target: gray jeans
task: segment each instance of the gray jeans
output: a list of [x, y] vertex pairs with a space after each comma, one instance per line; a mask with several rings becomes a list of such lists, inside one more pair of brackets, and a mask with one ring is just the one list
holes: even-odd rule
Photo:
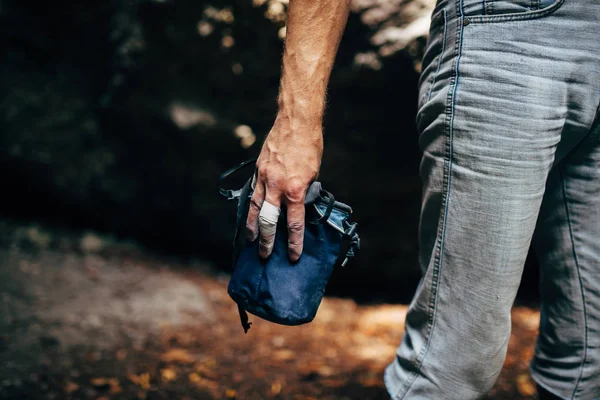
[[529, 247], [533, 245], [541, 265], [541, 326], [531, 370], [537, 384], [563, 399], [600, 399], [600, 113], [600, 0], [439, 0], [432, 17], [431, 33], [423, 63], [417, 122], [423, 154], [421, 169], [424, 187], [419, 237], [423, 276], [406, 318], [406, 332], [395, 359], [385, 371], [386, 386], [393, 399], [478, 399], [493, 386], [503, 366], [511, 329], [510, 310], [518, 288]]

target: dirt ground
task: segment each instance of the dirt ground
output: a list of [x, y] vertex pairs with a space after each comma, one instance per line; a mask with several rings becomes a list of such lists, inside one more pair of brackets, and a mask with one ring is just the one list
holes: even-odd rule
[[[85, 235], [76, 247], [64, 241], [30, 229], [0, 250], [0, 398], [5, 399], [288, 399], [292, 400], [327, 399], [388, 399], [382, 381], [382, 370], [393, 358], [402, 334], [406, 305], [359, 305], [348, 299], [326, 298], [314, 322], [300, 327], [278, 326], [251, 316], [253, 326], [247, 335], [242, 332], [236, 308], [226, 293], [227, 278], [202, 262], [183, 262], [151, 256], [145, 251], [125, 246], [107, 246], [104, 240], [94, 235]], [[487, 399], [535, 399], [535, 388], [527, 373], [538, 325], [539, 313], [535, 309], [516, 307], [513, 312], [513, 332], [505, 365], [499, 380]], [[22, 246], [23, 236], [37, 245]]]

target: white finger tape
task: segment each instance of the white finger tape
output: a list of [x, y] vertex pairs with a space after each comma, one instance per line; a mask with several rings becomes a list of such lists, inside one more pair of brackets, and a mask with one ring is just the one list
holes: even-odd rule
[[280, 208], [273, 205], [266, 201], [263, 202], [259, 216], [259, 227], [262, 235], [272, 235], [275, 233], [278, 219], [281, 211]]

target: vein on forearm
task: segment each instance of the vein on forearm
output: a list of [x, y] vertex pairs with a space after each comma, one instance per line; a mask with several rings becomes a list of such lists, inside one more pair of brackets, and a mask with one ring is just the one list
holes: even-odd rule
[[347, 0], [290, 0], [288, 11], [287, 34], [285, 45], [279, 101], [280, 113], [283, 111], [290, 118], [304, 120], [321, 119], [324, 110], [326, 89], [337, 50], [347, 19], [349, 8]]

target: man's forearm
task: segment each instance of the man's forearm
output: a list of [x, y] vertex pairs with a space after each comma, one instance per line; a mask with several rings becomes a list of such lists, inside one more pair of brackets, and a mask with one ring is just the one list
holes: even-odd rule
[[278, 118], [289, 118], [295, 123], [306, 125], [320, 124], [324, 110], [326, 89], [335, 57], [346, 23], [349, 11], [349, 0], [290, 0], [288, 11], [287, 31], [283, 59], [283, 65], [279, 98], [279, 113]]
[[[318, 177], [323, 148], [322, 123], [327, 85], [339, 43], [347, 20], [349, 9], [348, 0], [290, 0], [288, 11], [287, 36], [285, 46], [279, 100], [279, 110], [274, 124], [263, 145], [257, 164], [257, 174], [255, 190], [253, 194], [247, 220], [247, 232], [249, 240], [255, 240], [260, 232], [259, 253], [264, 259], [271, 254], [276, 236], [271, 223], [277, 220], [281, 206], [285, 204], [287, 212], [289, 258], [293, 261], [298, 260], [302, 253], [305, 218], [304, 198], [310, 183]], [[270, 210], [269, 219], [266, 214], [265, 210]]]

